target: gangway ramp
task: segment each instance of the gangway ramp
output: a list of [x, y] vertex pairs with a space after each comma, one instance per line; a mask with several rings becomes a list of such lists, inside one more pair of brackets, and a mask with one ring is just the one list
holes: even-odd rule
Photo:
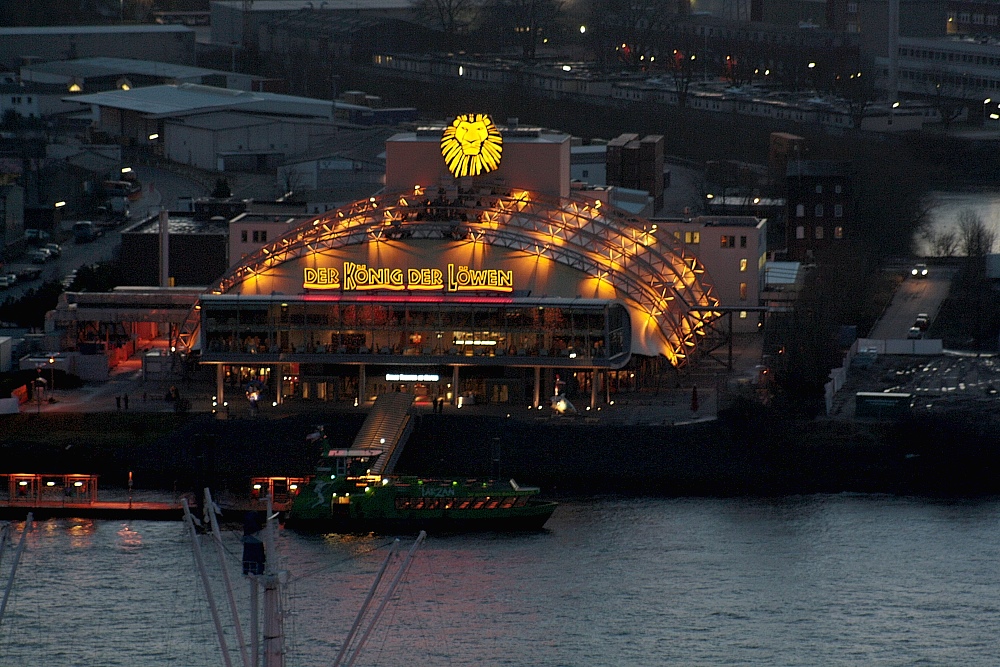
[[409, 410], [415, 398], [413, 394], [398, 392], [379, 395], [374, 402], [370, 412], [354, 440], [352, 449], [378, 449], [383, 451], [370, 470], [372, 474], [391, 474], [398, 459], [412, 430], [412, 422]]

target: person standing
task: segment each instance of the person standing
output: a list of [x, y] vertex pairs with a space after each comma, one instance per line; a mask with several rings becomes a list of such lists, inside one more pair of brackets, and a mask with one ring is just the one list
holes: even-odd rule
[[127, 411], [129, 408], [129, 397], [127, 393], [126, 392], [123, 396], [124, 409]]

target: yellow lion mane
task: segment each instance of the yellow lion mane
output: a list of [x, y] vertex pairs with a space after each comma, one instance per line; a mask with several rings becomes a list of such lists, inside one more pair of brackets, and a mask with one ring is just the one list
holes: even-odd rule
[[502, 150], [502, 138], [500, 132], [487, 114], [464, 114], [456, 117], [452, 123], [444, 130], [441, 141], [441, 152], [450, 171], [456, 177], [475, 176], [495, 170], [499, 166]]

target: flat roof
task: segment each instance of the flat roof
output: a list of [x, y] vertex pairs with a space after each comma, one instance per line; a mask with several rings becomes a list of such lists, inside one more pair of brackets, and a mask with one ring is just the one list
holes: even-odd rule
[[307, 303], [353, 301], [368, 303], [378, 302], [385, 303], [409, 303], [446, 304], [480, 306], [493, 304], [523, 307], [602, 307], [609, 304], [626, 305], [619, 299], [574, 298], [568, 297], [536, 297], [452, 295], [448, 294], [432, 295], [428, 293], [410, 294], [396, 292], [389, 294], [323, 294], [307, 293], [285, 294], [276, 292], [271, 294], [251, 295], [234, 293], [218, 294], [203, 294], [200, 299], [205, 302], [230, 302], [267, 304], [293, 301]]
[[309, 9], [316, 11], [354, 11], [396, 9], [410, 9], [412, 5], [412, 0], [255, 0], [251, 3], [247, 3], [242, 0], [223, 0], [211, 2], [212, 4], [242, 11], [261, 12], [291, 12]]
[[[549, 144], [566, 142], [571, 138], [569, 134], [546, 130], [539, 128], [511, 128], [501, 125], [496, 125], [501, 134], [504, 142], [521, 143], [544, 143]], [[390, 137], [386, 141], [407, 142], [440, 142], [442, 132], [447, 128], [445, 124], [418, 127], [416, 131], [398, 133]]]
[[[128, 110], [155, 116], [167, 116], [193, 112], [201, 110], [222, 109], [243, 106], [256, 111], [267, 111], [288, 113], [288, 105], [298, 105], [300, 114], [324, 117], [331, 116], [333, 107], [330, 101], [271, 93], [234, 90], [198, 84], [184, 83], [133, 88], [127, 91], [119, 89], [84, 95], [68, 96], [63, 100]], [[305, 114], [305, 109], [312, 107], [313, 113]]]
[[697, 224], [701, 224], [705, 226], [747, 227], [757, 228], [763, 221], [763, 219], [750, 216], [699, 216], [692, 219], [690, 223]]
[[[168, 227], [170, 235], [181, 234], [189, 235], [194, 234], [228, 234], [228, 221], [224, 218], [219, 220], [197, 221], [188, 216], [180, 217], [170, 216], [168, 220]], [[122, 231], [122, 234], [159, 234], [159, 223], [158, 216], [152, 216]]]
[[[70, 60], [53, 61], [29, 65], [21, 68], [22, 76], [26, 72], [41, 72], [86, 78], [90, 77], [135, 74], [175, 78], [203, 76], [215, 74], [230, 74], [225, 71], [147, 60], [105, 57], [90, 57]], [[257, 79], [261, 77], [250, 77]]]
[[[220, 110], [186, 116], [178, 119], [174, 122], [189, 127], [213, 130], [230, 129], [259, 126], [278, 122], [275, 118], [244, 113]], [[286, 119], [291, 122], [297, 119]]]
[[25, 36], [93, 34], [124, 33], [189, 33], [194, 34], [194, 29], [181, 25], [139, 24], [134, 25], [100, 25], [21, 27], [12, 27], [0, 28], [0, 37]]

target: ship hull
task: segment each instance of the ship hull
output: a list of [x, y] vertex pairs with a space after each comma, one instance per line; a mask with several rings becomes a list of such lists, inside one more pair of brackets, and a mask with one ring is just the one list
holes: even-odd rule
[[285, 520], [286, 527], [305, 532], [364, 534], [415, 534], [422, 530], [435, 534], [493, 531], [498, 532], [540, 532], [558, 505], [554, 502], [534, 501], [524, 506], [507, 510], [421, 510], [370, 515], [345, 508], [343, 512], [333, 512], [327, 517], [299, 518], [293, 510]]

